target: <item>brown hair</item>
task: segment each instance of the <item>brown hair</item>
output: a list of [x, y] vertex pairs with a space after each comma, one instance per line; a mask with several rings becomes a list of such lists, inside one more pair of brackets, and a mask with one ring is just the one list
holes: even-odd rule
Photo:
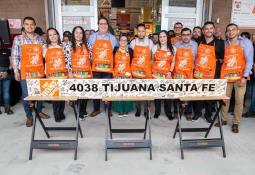
[[59, 33], [57, 30], [57, 29], [50, 27], [52, 28], [48, 28], [48, 29], [46, 33], [47, 33], [46, 36], [46, 40], [47, 48], [51, 43], [51, 42], [49, 38], [49, 32], [50, 30], [54, 30], [56, 33], [58, 37], [58, 45], [62, 44], [61, 43], [61, 41]]

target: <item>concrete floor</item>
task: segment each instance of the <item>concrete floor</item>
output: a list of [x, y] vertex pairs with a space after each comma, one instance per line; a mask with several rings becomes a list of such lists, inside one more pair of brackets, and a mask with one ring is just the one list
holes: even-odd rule
[[[33, 158], [32, 162], [28, 160], [29, 148], [31, 133], [31, 129], [24, 126], [25, 118], [21, 104], [17, 104], [13, 109], [16, 115], [8, 116], [5, 114], [0, 115], [0, 174], [3, 175], [103, 175], [164, 175], [225, 175], [254, 175], [255, 169], [255, 119], [242, 119], [239, 135], [231, 133], [231, 115], [229, 118], [229, 125], [224, 127], [224, 133], [226, 146], [227, 158], [223, 158], [221, 148], [191, 149], [184, 150], [185, 160], [181, 160], [179, 146], [179, 138], [173, 139], [172, 136], [176, 122], [176, 120], [170, 121], [163, 116], [156, 120], [152, 119], [153, 160], [149, 160], [149, 151], [140, 149], [134, 150], [110, 150], [108, 156], [109, 160], [105, 163], [104, 158], [104, 145], [105, 131], [103, 114], [95, 118], [88, 118], [81, 123], [85, 138], [79, 139], [78, 160], [73, 161], [73, 150], [34, 150]], [[113, 126], [122, 127], [128, 127], [133, 125], [135, 127], [143, 126], [144, 117], [136, 118], [132, 116], [124, 119], [119, 119], [116, 114], [113, 118]], [[72, 138], [73, 133], [61, 132], [51, 132], [52, 138]], [[202, 118], [197, 122], [190, 122], [184, 121], [184, 125], [194, 126], [198, 126], [202, 127], [207, 125]], [[39, 125], [36, 135], [36, 138], [46, 139], [45, 135]], [[73, 117], [69, 116], [65, 121], [57, 125], [66, 125], [74, 124]], [[202, 133], [186, 133], [184, 138], [190, 138], [202, 136]], [[46, 104], [44, 111], [52, 115], [52, 110], [50, 105]], [[218, 136], [218, 129], [214, 127], [210, 135], [212, 137]], [[136, 133], [132, 135], [124, 135], [125, 138], [129, 137], [140, 138], [143, 136]], [[53, 118], [44, 121], [49, 125], [55, 124]], [[69, 106], [66, 111], [66, 114], [72, 114]], [[92, 109], [90, 104], [88, 111], [90, 112]], [[122, 137], [118, 134], [117, 137]]]

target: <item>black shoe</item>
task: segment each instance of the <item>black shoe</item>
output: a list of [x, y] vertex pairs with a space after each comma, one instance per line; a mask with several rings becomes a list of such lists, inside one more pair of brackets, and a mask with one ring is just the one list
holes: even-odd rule
[[65, 120], [66, 117], [63, 113], [60, 118], [61, 120]]
[[160, 116], [158, 114], [154, 114], [154, 118], [158, 118]]
[[168, 114], [166, 114], [166, 117], [170, 120], [174, 120], [174, 116], [173, 118], [172, 113]]
[[192, 121], [196, 121], [202, 116], [198, 115], [194, 115], [196, 116], [193, 116]]
[[6, 108], [5, 106], [5, 113], [7, 113], [9, 115], [14, 114], [14, 113], [8, 105]]
[[135, 114], [136, 117], [140, 117], [141, 113], [140, 109], [139, 111], [138, 109]]
[[247, 118], [254, 118], [255, 116], [255, 111], [249, 111], [245, 113], [242, 115], [242, 117]]
[[208, 123], [212, 123], [213, 119], [212, 121], [211, 117], [205, 117], [205, 119], [207, 122]]
[[57, 122], [61, 122], [62, 121], [60, 117], [56, 117], [55, 115], [55, 121]]
[[2, 111], [0, 109], [0, 114], [2, 114]]

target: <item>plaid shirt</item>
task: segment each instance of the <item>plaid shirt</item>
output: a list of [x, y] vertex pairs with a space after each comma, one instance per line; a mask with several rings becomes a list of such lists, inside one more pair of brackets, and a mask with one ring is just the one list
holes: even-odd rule
[[22, 46], [24, 44], [41, 44], [43, 46], [44, 43], [45, 45], [45, 40], [40, 36], [35, 34], [32, 39], [32, 41], [27, 35], [23, 34], [15, 37], [13, 43], [12, 48], [12, 52], [11, 57], [13, 65], [13, 68], [16, 72], [16, 70], [20, 70], [20, 62], [21, 58]]

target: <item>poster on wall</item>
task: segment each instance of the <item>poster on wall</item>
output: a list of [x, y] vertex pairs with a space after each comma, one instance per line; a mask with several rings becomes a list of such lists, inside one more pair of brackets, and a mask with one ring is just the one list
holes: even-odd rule
[[255, 29], [255, 0], [233, 0], [232, 5], [232, 10], [231, 21], [232, 23], [236, 23], [240, 28], [247, 29]]
[[21, 29], [21, 19], [8, 19], [9, 27], [11, 29]]
[[187, 27], [191, 29], [194, 27], [195, 27], [196, 23], [196, 19], [194, 18], [171, 18], [167, 19], [169, 20], [168, 24], [169, 24], [168, 28], [171, 30], [173, 30], [174, 26], [175, 23], [177, 22], [181, 22], [183, 25], [183, 27]]

